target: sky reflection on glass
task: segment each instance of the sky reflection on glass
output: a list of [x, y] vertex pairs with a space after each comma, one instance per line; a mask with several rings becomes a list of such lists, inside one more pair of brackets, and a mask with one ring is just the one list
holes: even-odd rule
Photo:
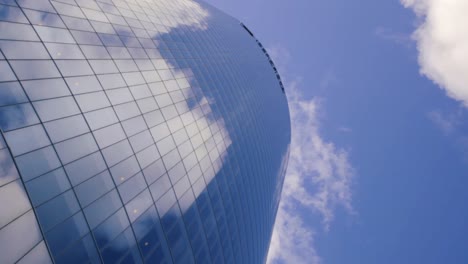
[[[18, 1], [22, 9], [1, 3], [0, 22], [0, 48], [6, 60], [0, 60], [0, 94], [5, 95], [0, 102], [0, 126], [11, 150], [1, 163], [3, 171], [9, 171], [7, 161], [13, 156], [22, 176], [1, 176], [2, 181], [14, 181], [1, 186], [9, 196], [20, 195], [24, 210], [29, 210], [28, 219], [36, 214], [37, 222], [30, 224], [38, 235], [31, 244], [22, 245], [27, 252], [0, 254], [7, 264], [23, 257], [25, 261], [48, 250], [56, 263], [107, 262], [165, 262], [188, 263], [229, 262], [256, 263], [264, 261], [277, 208], [280, 187], [284, 176], [283, 158], [287, 157], [290, 138], [289, 119], [286, 102], [273, 70], [257, 43], [235, 20], [204, 4], [186, 0], [168, 1], [145, 0], [109, 2], [79, 1], [78, 5], [45, 0], [39, 1]], [[15, 218], [19, 213], [9, 211], [1, 216]], [[17, 52], [20, 46], [26, 48], [27, 52]]]

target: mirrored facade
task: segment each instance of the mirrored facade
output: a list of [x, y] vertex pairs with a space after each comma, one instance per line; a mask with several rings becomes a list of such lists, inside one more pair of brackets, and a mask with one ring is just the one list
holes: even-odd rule
[[284, 89], [273, 63], [263, 47], [246, 27], [237, 20], [202, 2], [185, 0], [0, 0], [0, 263], [265, 263], [289, 154], [290, 134], [289, 114]]

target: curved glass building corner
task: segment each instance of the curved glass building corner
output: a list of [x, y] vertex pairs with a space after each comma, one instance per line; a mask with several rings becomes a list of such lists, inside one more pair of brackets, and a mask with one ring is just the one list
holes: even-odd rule
[[0, 263], [265, 263], [289, 155], [290, 133], [289, 113], [283, 86], [273, 63], [263, 47], [246, 27], [235, 19], [202, 2], [182, 0], [0, 0]]

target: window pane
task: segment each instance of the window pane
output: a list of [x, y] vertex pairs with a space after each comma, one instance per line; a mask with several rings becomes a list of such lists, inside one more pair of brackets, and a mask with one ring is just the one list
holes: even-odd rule
[[163, 139], [156, 143], [158, 150], [161, 155], [165, 155], [166, 154], [175, 148], [176, 146], [172, 138], [170, 136]]
[[33, 0], [35, 1], [27, 0], [17, 0], [17, 2], [21, 7], [39, 10], [44, 11], [51, 12], [55, 13], [55, 11], [48, 0]]
[[17, 264], [26, 264], [37, 263], [48, 264], [52, 264], [49, 253], [46, 246], [44, 242], [42, 240], [42, 242], [24, 256]]
[[86, 112], [110, 106], [110, 104], [104, 92], [94, 92], [96, 93], [92, 93], [79, 95], [75, 97], [80, 107], [83, 112]]
[[91, 65], [91, 66], [96, 74], [101, 74], [116, 73], [119, 71], [118, 70], [112, 60], [89, 60], [89, 62]]
[[60, 75], [57, 69], [52, 61], [46, 60], [48, 61], [10, 61], [12, 67], [15, 72], [20, 80], [33, 79], [51, 78], [55, 78], [60, 77]]
[[75, 43], [75, 42], [68, 30], [64, 29], [40, 26], [34, 26], [34, 27], [42, 40], [42, 41], [47, 42], [51, 42], [70, 43]]
[[120, 121], [121, 120], [122, 121], [132, 117], [134, 117], [141, 114], [135, 102], [130, 102], [124, 104], [118, 105], [114, 107], [116, 113]]
[[115, 114], [113, 109], [110, 107], [86, 113], [85, 114], [86, 119], [88, 123], [92, 130], [95, 130], [114, 123], [118, 122], [118, 120]]
[[142, 76], [140, 72], [134, 72], [130, 73], [124, 73], [122, 74], [127, 84], [130, 86], [141, 84], [145, 83], [145, 81]]
[[142, 73], [146, 82], [149, 83], [157, 82], [161, 81], [161, 79], [156, 71], [146, 71]]
[[13, 181], [14, 180], [18, 179], [19, 177], [18, 173], [13, 162], [13, 160], [7, 148], [0, 150], [0, 186], [2, 186]]
[[68, 140], [55, 145], [60, 159], [64, 164], [68, 163], [81, 157], [85, 156], [94, 152], [98, 150], [98, 148], [91, 134], [90, 133], [74, 138]]
[[42, 43], [31, 42], [17, 41], [0, 41], [0, 48], [4, 54], [7, 59], [50, 59], [50, 57]]
[[69, 29], [81, 30], [86, 31], [94, 31], [91, 25], [88, 20], [72, 17], [62, 16], [62, 19]]
[[0, 59], [0, 81], [13, 81], [17, 80], [13, 72], [10, 67], [6, 61], [1, 61]]
[[97, 244], [100, 249], [104, 249], [110, 241], [112, 241], [129, 226], [129, 221], [124, 209], [122, 208], [115, 213], [107, 219], [95, 229], [94, 228], [93, 233], [96, 239]]
[[[150, 255], [155, 248], [161, 243], [165, 246], [165, 238], [159, 222], [159, 218], [156, 211], [154, 206], [151, 206], [140, 218], [133, 223], [134, 230], [143, 255], [146, 257]], [[151, 262], [151, 260], [149, 259], [146, 261]]]
[[135, 99], [140, 99], [148, 97], [152, 95], [146, 84], [145, 85], [141, 85], [135, 86], [130, 87], [130, 89]]
[[163, 121], [164, 123], [164, 118], [161, 112], [162, 111], [156, 110], [144, 114], [144, 116], [145, 120], [150, 128], [162, 123]]
[[138, 108], [139, 106], [142, 113], [147, 113], [152, 111], [158, 109], [158, 107], [156, 104], [156, 102], [153, 97], [148, 97], [150, 98], [143, 99], [137, 100]]
[[128, 25], [127, 24], [124, 18], [120, 16], [113, 15], [108, 13], [106, 13], [106, 15], [109, 20], [112, 24], [124, 25]]
[[42, 239], [40, 231], [35, 218], [34, 214], [32, 210], [22, 216], [4, 228], [0, 230], [0, 251], [0, 263], [13, 263], [23, 256], [38, 243]]
[[[102, 252], [102, 258], [105, 263], [113, 263], [117, 260], [122, 258], [122, 263], [135, 263], [137, 264], [142, 263], [141, 256], [136, 245], [135, 239], [131, 229], [127, 227], [127, 229], [111, 242]], [[114, 250], [114, 248], [118, 248], [118, 250]]]
[[88, 127], [82, 115], [78, 115], [72, 117], [61, 119], [46, 123], [44, 125], [53, 143], [61, 141], [79, 135], [89, 132]]
[[27, 17], [28, 17], [32, 24], [49, 26], [56, 27], [65, 28], [65, 26], [58, 15], [56, 14], [49, 13], [31, 10], [25, 9], [22, 11], [24, 11]]
[[129, 216], [130, 221], [133, 222], [143, 213], [153, 204], [153, 201], [150, 194], [148, 190], [145, 190], [136, 197], [125, 206], [127, 213]]
[[2, 32], [1, 39], [12, 40], [38, 41], [39, 39], [34, 31], [32, 26], [28, 25], [14, 23], [6, 22], [1, 22], [0, 20], [0, 32]]
[[87, 59], [110, 59], [110, 57], [106, 49], [107, 48], [105, 48], [101, 46], [81, 45], [81, 48]]
[[[165, 173], [166, 173], [166, 170], [163, 164], [162, 160], [158, 160], [156, 161], [147, 167], [143, 170], [144, 175], [149, 185], [150, 184], [152, 183], [160, 177]], [[165, 177], [167, 178], [167, 174]], [[160, 196], [162, 194], [161, 192]]]
[[24, 16], [19, 8], [10, 6], [0, 5], [0, 20], [3, 21], [7, 21], [23, 23], [28, 23], [28, 22], [25, 16]]
[[140, 168], [137, 161], [134, 156], [131, 156], [131, 157], [119, 163], [113, 167], [109, 168], [116, 184], [118, 185], [124, 182], [133, 176], [140, 171]]
[[[188, 199], [189, 196], [183, 196], [190, 187], [190, 183], [188, 179], [188, 177], [182, 175], [185, 175], [185, 172], [184, 172], [180, 174], [183, 176], [174, 186], [174, 190], [179, 200], [179, 204], [183, 212], [188, 209], [191, 205], [193, 201], [193, 200]], [[182, 199], [182, 196], [186, 197], [186, 199]]]
[[112, 166], [123, 160], [133, 154], [133, 152], [128, 141], [124, 140], [111, 146], [106, 148], [107, 149], [102, 150], [104, 157], [108, 165], [108, 166]]
[[169, 120], [177, 116], [178, 116], [178, 114], [177, 110], [174, 106], [173, 104], [162, 109], [161, 110], [166, 120]]
[[84, 57], [78, 46], [79, 45], [69, 44], [47, 43], [45, 43], [45, 44], [53, 59], [84, 59]]
[[51, 172], [46, 174], [26, 183], [26, 188], [28, 191], [32, 202], [35, 207], [42, 203], [67, 190], [70, 188], [70, 185], [64, 171], [61, 167], [60, 169]]
[[110, 24], [101, 22], [94, 21], [90, 20], [91, 23], [96, 31], [96, 32], [101, 33], [115, 34], [114, 28]]
[[71, 32], [75, 39], [78, 44], [83, 44], [98, 45], [102, 45], [102, 44], [97, 34], [93, 32], [88, 32], [78, 31], [72, 30]]
[[112, 105], [116, 105], [131, 101], [133, 101], [134, 100], [128, 89], [129, 88], [119, 88], [121, 89], [117, 89], [107, 90], [106, 93], [108, 95], [110, 102], [111, 100]]
[[[186, 173], [185, 169], [182, 162], [179, 162], [179, 163], [171, 168], [168, 172], [168, 174], [170, 178], [172, 183], [174, 183], [174, 185], [176, 185], [180, 182], [178, 182]], [[174, 186], [176, 192], [177, 191], [175, 187]], [[166, 164], [165, 164], [166, 166], [168, 165]], [[183, 193], [178, 193], [181, 194]], [[163, 159], [164, 161], [164, 158]]]
[[106, 169], [105, 163], [100, 153], [97, 152], [92, 154], [71, 163], [65, 166], [65, 170], [66, 170], [71, 182], [73, 186], [75, 186], [80, 183], [101, 172]]
[[58, 13], [62, 15], [70, 16], [74, 17], [85, 18], [84, 14], [82, 13], [80, 8], [76, 6], [73, 6], [68, 4], [64, 4], [57, 2], [52, 2]]
[[146, 130], [134, 136], [133, 136], [129, 139], [132, 146], [135, 152], [138, 152], [147, 147], [150, 145], [154, 144], [153, 138], [152, 138], [150, 133], [148, 133], [150, 132]]
[[162, 93], [167, 93], [166, 87], [163, 82], [157, 82], [155, 83], [151, 83], [147, 85], [150, 87], [150, 88], [153, 95], [164, 94]]
[[22, 177], [25, 182], [32, 179], [35, 177], [59, 167], [61, 165], [56, 154], [54, 148], [50, 147], [43, 148], [18, 157], [16, 157], [16, 162]]
[[13, 155], [15, 156], [49, 145], [50, 143], [42, 126], [40, 125], [36, 125], [30, 127], [24, 128], [5, 133], [5, 137], [11, 148]]
[[126, 138], [126, 136], [119, 122], [117, 124], [106, 127], [93, 132], [93, 133], [100, 148], [102, 149], [117, 142]]
[[180, 156], [177, 150], [177, 149], [174, 150], [164, 156], [163, 157], [163, 161], [165, 165], [166, 168], [170, 169], [181, 160]]
[[99, 36], [106, 47], [118, 46], [119, 47], [123, 46], [123, 44], [118, 36], [108, 34], [100, 33]]
[[150, 129], [151, 132], [153, 137], [156, 142], [164, 138], [169, 135], [170, 135], [170, 132], [168, 127], [166, 123], [164, 123]]
[[56, 97], [60, 97], [70, 95], [70, 93], [65, 83], [61, 77], [56, 79], [35, 80], [29, 81], [22, 81], [23, 86], [30, 99], [33, 101], [36, 100], [47, 99]]
[[126, 85], [121, 75], [119, 74], [110, 74], [106, 75], [99, 75], [98, 77], [104, 89], [111, 89], [116, 88], [125, 87]]
[[82, 207], [86, 207], [92, 202], [99, 198], [101, 196], [114, 188], [115, 186], [112, 180], [111, 176], [108, 171], [103, 171], [105, 172], [99, 174], [88, 180], [75, 187], [76, 194], [79, 201]]
[[143, 71], [154, 70], [154, 67], [150, 60], [135, 60], [135, 62], [137, 65], [140, 71]]
[[[33, 104], [41, 119], [44, 122], [60, 118], [77, 114], [80, 112], [73, 98], [74, 97], [64, 97], [60, 98], [52, 99], [47, 100], [34, 102]], [[57, 111], [58, 108], [61, 111]]]
[[20, 180], [15, 181], [1, 187], [0, 188], [0, 201], [2, 201], [0, 204], [0, 229], [22, 214], [32, 208], [30, 204], [26, 193]]
[[72, 76], [92, 75], [93, 73], [90, 67], [87, 62], [88, 61], [82, 60], [57, 60], [56, 62], [59, 69], [63, 76], [67, 77]]
[[89, 232], [87, 225], [82, 213], [80, 212], [56, 226], [50, 231], [45, 235], [50, 248], [51, 252], [53, 256], [57, 256], [66, 248], [71, 245], [82, 237]]
[[6, 131], [23, 127], [39, 123], [39, 121], [30, 103], [25, 104], [19, 104], [10, 106], [6, 106], [0, 107], [0, 128]]
[[102, 197], [83, 210], [85, 214], [91, 229], [93, 229], [108, 217], [120, 208], [122, 207], [122, 204], [116, 190], [114, 190]]
[[64, 250], [60, 256], [56, 257], [56, 263], [101, 263], [101, 261], [94, 244], [93, 238], [88, 233], [83, 239], [76, 243], [71, 247]]
[[122, 198], [124, 204], [128, 203], [133, 198], [144, 189], [147, 187], [147, 186], [144, 179], [142, 174], [138, 172], [138, 174], [134, 176], [127, 181], [122, 184], [118, 187], [119, 192]]
[[130, 137], [131, 136], [146, 129], [147, 128], [143, 118], [140, 116], [138, 116], [133, 118], [122, 122], [122, 125], [126, 133], [126, 135]]
[[137, 38], [133, 37], [131, 37], [121, 36], [121, 39], [124, 43], [126, 47], [141, 47], [140, 43], [139, 43]]
[[115, 60], [115, 62], [120, 71], [121, 72], [125, 72], [138, 71], [137, 65], [135, 64], [133, 60]]
[[130, 59], [132, 58], [128, 52], [126, 48], [122, 47], [108, 47], [107, 49], [110, 55], [113, 59]]
[[137, 154], [137, 158], [141, 167], [144, 168], [145, 168], [156, 160], [160, 158], [160, 156], [156, 148], [157, 147], [153, 145], [145, 149], [138, 153]]
[[66, 82], [67, 82], [73, 94], [78, 94], [85, 93], [102, 90], [102, 89], [96, 77], [94, 76], [85, 76], [81, 77], [74, 77], [66, 78]]
[[[156, 201], [156, 206], [160, 217], [167, 225], [171, 225], [172, 227], [174, 221], [173, 217], [169, 216], [175, 213], [181, 214], [180, 213], [177, 205], [173, 206], [176, 202], [177, 201], [175, 196], [172, 190], [170, 188], [160, 199]], [[171, 221], [168, 221], [168, 218], [172, 218]], [[175, 211], [173, 212], [170, 211]]]
[[75, 213], [80, 209], [75, 197], [71, 190], [59, 196], [36, 208], [37, 217], [45, 233], [46, 232]]

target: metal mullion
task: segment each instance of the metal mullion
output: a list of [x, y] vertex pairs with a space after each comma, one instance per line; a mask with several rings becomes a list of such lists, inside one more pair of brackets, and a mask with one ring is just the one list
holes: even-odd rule
[[[20, 177], [19, 177], [22, 183], [22, 184], [31, 206], [31, 209], [33, 212], [44, 242], [48, 251], [50, 258], [53, 263], [55, 263], [48, 245], [45, 239], [45, 232], [44, 232], [42, 227], [39, 222], [39, 219], [36, 213], [35, 208], [33, 205], [32, 200], [26, 188], [23, 178], [21, 174], [15, 158], [12, 152], [8, 142], [4, 135], [2, 130], [0, 129], [1, 136], [2, 136], [12, 159], [16, 169]], [[15, 77], [18, 81], [19, 81], [18, 77], [16, 73], [11, 66], [11, 65], [8, 59], [5, 59], [7, 63]], [[31, 102], [29, 97], [20, 81], [19, 83], [29, 102]], [[36, 109], [32, 106], [33, 110], [38, 117], [38, 115]], [[0, 54], [1, 54], [6, 58], [3, 52], [0, 48]], [[24, 16], [24, 13], [21, 9], [21, 11]], [[51, 143], [50, 138], [48, 138], [50, 143]], [[47, 133], [44, 128], [43, 128], [46, 133]], [[42, 122], [41, 125], [43, 127]]]
[[[60, 75], [65, 82], [65, 83], [75, 102], [83, 115], [84, 114], [81, 110], [81, 108], [78, 103], [75, 97], [68, 84], [65, 80], [65, 78], [59, 70]], [[91, 235], [94, 241], [95, 246], [99, 253], [99, 247], [98, 249], [96, 239], [94, 235], [87, 219], [85, 215], [84, 219], [88, 227], [89, 232]], [[73, 185], [70, 180], [67, 172], [64, 170], [68, 180], [71, 186], [72, 186], [72, 190], [76, 200], [79, 201]], [[95, 139], [93, 132], [93, 131], [89, 125], [88, 121], [84, 118], [89, 130], [91, 131], [90, 133], [94, 140], [97, 145], [96, 137]], [[70, 31], [69, 29], [64, 22], [60, 14], [58, 13], [57, 13], [59, 17], [62, 22], [66, 27], [67, 30]], [[102, 154], [101, 150], [98, 145], [99, 152], [100, 152], [107, 167], [107, 163], [104, 158]], [[53, 58], [52, 60], [54, 64], [57, 69], [60, 69], [57, 65], [54, 59]], [[52, 145], [57, 156], [59, 156], [56, 149], [54, 145]], [[50, 57], [52, 58], [51, 54], [50, 53], [46, 47], [46, 50]], [[90, 68], [94, 71], [89, 63], [87, 59], [86, 60]], [[103, 261], [101, 254], [99, 254], [99, 256], [102, 263]], [[82, 53], [81, 47], [76, 43], [80, 50]], [[64, 166], [61, 160], [58, 161], [61, 163], [63, 168]], [[50, 138], [46, 130], [46, 133], [50, 141]], [[77, 42], [76, 41], [73, 35], [71, 34], [75, 42]], [[52, 5], [53, 9], [56, 11], [55, 7]], [[36, 30], [33, 26], [33, 28], [36, 33], [37, 34]], [[80, 205], [81, 211], [83, 210]], [[116, 189], [115, 181], [114, 185]], [[100, 83], [101, 87], [103, 86]], [[45, 47], [44, 43], [43, 44]]]
[[[186, 174], [187, 176], [187, 171], [184, 164], [183, 163], [182, 155], [180, 155], [177, 144], [176, 147], [178, 153], [181, 158], [181, 161], [180, 161], [184, 167], [185, 173], [184, 177]], [[154, 139], [153, 137], [152, 137], [154, 144], [162, 160], [163, 157], [159, 151], [156, 144], [157, 143]], [[162, 229], [163, 233], [166, 238], [166, 243], [167, 241], [167, 233], [171, 230], [166, 231], [163, 227]], [[148, 55], [146, 51], [142, 45], [142, 48], [145, 53], [148, 57], [148, 60], [153, 64], [150, 57]], [[169, 177], [169, 181], [171, 184], [171, 189], [174, 190], [174, 185], [175, 185]], [[178, 197], [176, 197], [176, 202], [178, 206], [178, 208], [181, 214], [182, 214], [181, 209], [180, 211], [180, 206], [178, 202]], [[165, 163], [163, 161], [162, 164], [166, 171], [166, 175], [169, 171], [166, 167]], [[193, 261], [194, 260], [193, 249], [191, 244], [189, 240], [190, 247], [191, 245], [192, 257], [191, 255]], [[171, 132], [169, 133], [171, 134], [164, 138], [171, 136], [175, 143], [175, 141], [173, 137], [173, 133]], [[148, 190], [149, 189], [149, 185], [146, 179], [146, 177], [144, 177], [144, 179], [147, 185]], [[144, 118], [143, 119], [149, 131], [149, 126]], [[167, 121], [163, 114], [164, 121], [165, 120], [163, 123], [165, 122], [167, 124], [168, 119]], [[150, 191], [151, 196], [153, 199], [153, 203], [155, 204], [154, 198]], [[137, 103], [137, 106], [141, 113], [141, 109], [139, 105]], [[170, 246], [168, 244], [169, 251], [172, 252], [172, 250]], [[141, 43], [138, 37], [136, 37], [136, 38], [140, 44], [141, 46]], [[186, 228], [186, 226], [184, 221], [182, 218], [182, 222], [184, 223], [185, 230]], [[174, 262], [174, 258], [171, 253], [171, 257]], [[159, 213], [157, 209], [156, 211], [159, 218]], [[156, 106], [157, 104], [159, 108], [159, 106], [156, 100], [155, 99]], [[145, 79], [145, 84], [148, 85], [147, 81]], [[133, 98], [135, 99], [132, 93], [130, 92]], [[171, 169], [177, 165], [176, 163]], [[157, 73], [159, 77], [159, 75], [156, 70], [156, 75]], [[134, 32], [132, 33], [136, 36]], [[133, 147], [131, 145], [132, 149], [133, 151]], [[165, 86], [164, 81], [163, 84]], [[184, 232], [186, 233], [186, 229]], [[132, 29], [132, 27], [129, 28]], [[170, 91], [166, 92], [169, 93], [169, 92]], [[180, 115], [181, 114], [177, 115], [180, 116]], [[126, 83], [125, 79], [124, 80]], [[178, 113], [177, 109], [176, 110]], [[143, 117], [143, 112], [142, 115]], [[172, 149], [171, 152], [173, 151]]]
[[[139, 254], [140, 252], [140, 256], [144, 261], [144, 257], [139, 246], [138, 245], [137, 237], [135, 232], [133, 228], [133, 226], [127, 211], [121, 195], [119, 191], [118, 190], [117, 185], [113, 177], [111, 176], [112, 180], [123, 207], [129, 221], [132, 232], [135, 239], [135, 242], [138, 248]], [[103, 90], [106, 97], [109, 102], [111, 102], [106, 92], [102, 85], [102, 84], [98, 77], [97, 79], [100, 85]], [[95, 75], [96, 77], [96, 74], [94, 70], [91, 66], [88, 59], [86, 57], [86, 60], [92, 71]], [[112, 106], [112, 102], [110, 107], [111, 107], [114, 112], [114, 114], [118, 117], [113, 104]], [[123, 129], [126, 139], [125, 139], [121, 141], [127, 140], [128, 142], [128, 137], [126, 133], [125, 129]], [[133, 149], [133, 148], [130, 143], [130, 146], [135, 157], [136, 154]], [[139, 165], [140, 169], [141, 173], [143, 171], [142, 170], [140, 165], [138, 159], [136, 159]], [[122, 75], [122, 78], [127, 85], [126, 89], [128, 89], [128, 85]], [[93, 131], [86, 120], [85, 120], [90, 130]], [[105, 164], [110, 169], [109, 165], [108, 165], [106, 160], [104, 159]], [[114, 57], [113, 59], [111, 55], [111, 60], [115, 63]], [[82, 52], [81, 46], [79, 45], [78, 45], [81, 52]], [[107, 52], [107, 48], [104, 44], [103, 46], [106, 50]], [[93, 137], [97, 143], [97, 141], [95, 138], [93, 133], [92, 132]], [[103, 157], [102, 151], [99, 147], [100, 152]], [[123, 74], [120, 71], [119, 69], [119, 74]], [[147, 185], [147, 190], [149, 187], [147, 183]], [[109, 24], [113, 27], [112, 23]], [[121, 122], [119, 119], [119, 123], [121, 124]], [[92, 24], [90, 25], [94, 28]], [[73, 35], [71, 36], [75, 39]], [[143, 177], [145, 179], [145, 183], [146, 181], [145, 177]], [[130, 94], [132, 93], [129, 90]], [[154, 201], [153, 199], [153, 203], [154, 205]], [[138, 103], [137, 106], [138, 108]]]
[[[157, 147], [156, 142], [151, 134], [150, 129], [144, 117], [140, 107], [136, 102], [136, 101], [133, 95], [129, 89], [130, 94], [132, 97], [141, 115], [140, 115], [143, 119], [147, 128], [147, 129], [150, 133], [153, 144], [139, 151], [138, 153], [144, 150], [149, 148], [154, 145], [155, 146], [159, 156], [162, 160], [162, 157]], [[147, 181], [141, 165], [138, 159], [136, 159], [143, 175], [143, 177], [147, 187], [146, 189], [149, 191], [149, 186], [150, 186]], [[152, 193], [150, 192], [151, 197], [156, 210], [156, 213], [159, 219], [161, 219], [159, 215], [159, 213], [156, 207], [156, 201], [155, 201]], [[167, 235], [164, 229], [162, 227], [162, 231], [167, 243]], [[138, 247], [139, 250], [142, 258], [144, 261], [144, 256], [140, 248], [140, 247]], [[136, 154], [132, 145], [130, 144], [132, 151], [135, 155], [136, 157]], [[136, 237], [133, 227], [131, 224], [132, 230], [134, 232], [135, 240], [137, 240]], [[165, 166], [164, 162], [162, 162], [163, 167], [165, 168], [166, 172], [168, 171]], [[171, 252], [171, 248], [167, 244], [169, 252]], [[126, 83], [128, 88], [128, 86], [127, 82], [124, 77], [123, 79], [125, 83]], [[128, 139], [127, 133], [124, 128], [124, 133], [127, 137]], [[153, 162], [145, 168], [149, 167], [152, 163], [153, 165], [155, 163]], [[171, 253], [171, 258], [174, 263], [174, 260]], [[135, 64], [135, 61], [132, 56], [133, 63], [134, 62]], [[157, 104], [159, 108], [159, 106], [155, 100], [156, 106]], [[126, 45], [124, 49], [127, 49]], [[147, 86], [146, 79], [145, 81], [145, 82]], [[173, 186], [170, 187], [173, 189]], [[112, 60], [114, 61], [113, 57]]]

